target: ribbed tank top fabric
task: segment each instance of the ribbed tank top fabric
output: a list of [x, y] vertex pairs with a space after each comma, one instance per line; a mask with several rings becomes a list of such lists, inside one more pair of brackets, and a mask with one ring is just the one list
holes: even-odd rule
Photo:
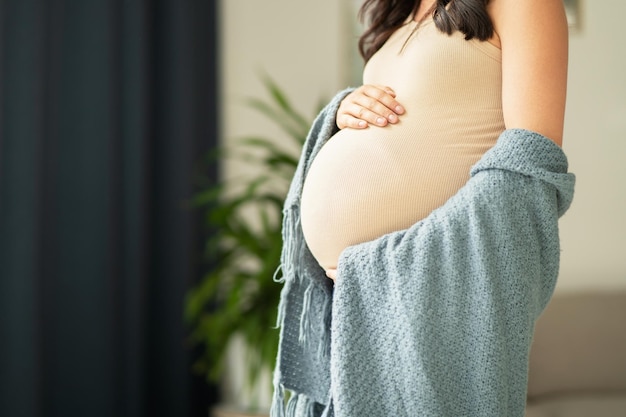
[[366, 65], [363, 76], [364, 84], [388, 85], [395, 90], [397, 99], [407, 109], [399, 123], [380, 128], [372, 126], [362, 130], [346, 128], [340, 131], [325, 144], [315, 158], [306, 176], [301, 202], [301, 223], [307, 246], [323, 268], [335, 268], [340, 254], [346, 247], [374, 239], [388, 233], [409, 227], [443, 204], [467, 182], [471, 166], [492, 146], [505, 128], [502, 114], [500, 50], [491, 43], [465, 39], [462, 33], [444, 34], [430, 18], [419, 25], [411, 20], [395, 32]]

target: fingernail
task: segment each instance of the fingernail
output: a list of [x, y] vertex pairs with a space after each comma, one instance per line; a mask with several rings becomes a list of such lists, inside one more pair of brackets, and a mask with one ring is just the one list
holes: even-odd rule
[[401, 114], [404, 112], [404, 108], [401, 106], [399, 105], [395, 107], [395, 109], [396, 113]]
[[358, 122], [358, 126], [361, 127], [366, 127], [367, 125], [368, 124], [364, 121], [362, 120]]
[[392, 123], [394, 123], [398, 121], [398, 118], [395, 113], [394, 115], [393, 113], [388, 116], [388, 120]]
[[379, 117], [378, 119], [377, 117], [376, 123], [380, 125], [384, 125], [386, 123], [386, 119], [385, 119], [381, 117]]

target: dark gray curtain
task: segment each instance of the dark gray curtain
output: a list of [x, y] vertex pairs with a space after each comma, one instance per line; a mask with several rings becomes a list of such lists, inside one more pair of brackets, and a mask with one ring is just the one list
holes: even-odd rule
[[202, 240], [195, 216], [185, 205], [192, 193], [195, 174], [214, 174], [211, 167], [198, 167], [202, 154], [216, 142], [216, 40], [215, 0], [0, 0], [0, 417], [39, 417], [206, 416], [211, 391], [189, 373], [192, 354], [185, 344], [186, 330], [182, 320], [184, 294], [199, 272], [198, 250]]

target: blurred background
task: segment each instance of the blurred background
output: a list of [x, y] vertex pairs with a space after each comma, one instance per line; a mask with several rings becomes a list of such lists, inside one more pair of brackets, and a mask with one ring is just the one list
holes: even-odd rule
[[[240, 163], [205, 163], [205, 153], [219, 144], [233, 144], [235, 138], [261, 134], [284, 143], [284, 132], [245, 103], [247, 99], [268, 96], [262, 77], [268, 75], [284, 90], [294, 108], [312, 120], [319, 104], [343, 87], [359, 84], [360, 61], [356, 54], [358, 0], [0, 0], [0, 417], [141, 416], [207, 416], [209, 406], [221, 402], [266, 408], [269, 377], [260, 385], [258, 399], [242, 398], [240, 386], [246, 377], [237, 352], [223, 376], [219, 398], [215, 385], [190, 369], [201, 352], [187, 340], [189, 331], [183, 317], [186, 293], [201, 280], [206, 268], [202, 254], [207, 232], [200, 214], [189, 204], [197, 190], [199, 177], [213, 181], [239, 176], [250, 167]], [[619, 33], [626, 6], [621, 0], [573, 1], [577, 15], [570, 34], [570, 71], [564, 147], [578, 181], [574, 205], [561, 221], [562, 263], [557, 293], [624, 292], [626, 285], [626, 56]]]

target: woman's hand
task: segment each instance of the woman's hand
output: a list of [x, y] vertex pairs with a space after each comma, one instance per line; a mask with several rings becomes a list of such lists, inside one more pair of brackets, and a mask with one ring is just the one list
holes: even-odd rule
[[339, 107], [336, 118], [336, 123], [340, 130], [347, 127], [357, 129], [367, 128], [370, 124], [378, 126], [385, 126], [389, 123], [395, 124], [400, 120], [398, 116], [404, 114], [405, 110], [395, 98], [396, 94], [390, 87], [373, 85], [362, 85], [344, 98]]

